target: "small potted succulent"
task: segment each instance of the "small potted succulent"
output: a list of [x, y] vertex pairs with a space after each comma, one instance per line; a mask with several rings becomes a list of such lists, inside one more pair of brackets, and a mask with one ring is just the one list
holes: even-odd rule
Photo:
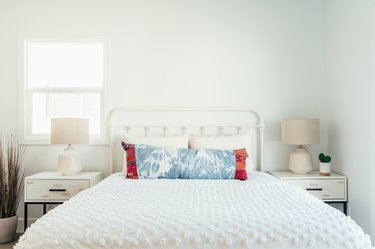
[[323, 176], [330, 176], [330, 167], [331, 157], [322, 153], [319, 154], [320, 168], [320, 175]]

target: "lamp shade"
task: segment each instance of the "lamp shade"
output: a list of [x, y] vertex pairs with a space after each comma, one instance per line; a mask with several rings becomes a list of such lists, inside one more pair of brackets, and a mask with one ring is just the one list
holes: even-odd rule
[[319, 119], [285, 119], [281, 121], [282, 139], [282, 143], [285, 144], [299, 145], [318, 144], [320, 143], [320, 123]]
[[89, 120], [84, 118], [52, 118], [51, 121], [51, 144], [85, 144], [89, 142]]

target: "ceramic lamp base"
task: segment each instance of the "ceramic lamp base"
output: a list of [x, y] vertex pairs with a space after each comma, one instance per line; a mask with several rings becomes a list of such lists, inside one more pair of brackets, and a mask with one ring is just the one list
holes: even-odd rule
[[82, 169], [79, 153], [70, 145], [68, 145], [68, 146], [60, 156], [59, 154], [58, 163], [58, 171], [63, 175], [74, 175], [81, 171]]
[[297, 147], [295, 151], [290, 154], [289, 164], [289, 168], [293, 173], [298, 174], [306, 174], [310, 172], [313, 168], [312, 167], [312, 158], [310, 153], [306, 151], [306, 149], [301, 145]]

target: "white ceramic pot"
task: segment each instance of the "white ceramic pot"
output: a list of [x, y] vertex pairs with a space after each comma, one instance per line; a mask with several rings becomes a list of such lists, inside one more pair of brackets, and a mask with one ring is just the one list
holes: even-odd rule
[[15, 216], [7, 218], [0, 218], [0, 244], [7, 243], [13, 241], [15, 237], [16, 233], [17, 226], [18, 220], [18, 215], [15, 215]]
[[320, 175], [323, 176], [330, 176], [330, 163], [320, 163]]

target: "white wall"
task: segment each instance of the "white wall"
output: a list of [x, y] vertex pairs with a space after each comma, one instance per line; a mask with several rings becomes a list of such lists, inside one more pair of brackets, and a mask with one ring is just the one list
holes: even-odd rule
[[375, 176], [375, 153], [373, 153], [375, 146], [375, 113], [374, 109], [375, 105], [375, 51], [375, 11], [374, 2], [373, 0], [370, 8], [371, 14], [371, 23], [370, 30], [371, 34], [370, 45], [371, 63], [370, 70], [370, 104], [372, 108], [370, 113], [371, 119], [371, 159], [371, 164], [372, 172], [371, 177], [372, 181], [372, 189], [370, 194], [372, 202], [371, 207], [371, 237], [374, 246], [375, 244], [375, 180], [374, 182]]
[[327, 6], [327, 37], [328, 44], [327, 49], [328, 81], [330, 85], [329, 104], [330, 109], [329, 116], [329, 150], [333, 158], [333, 169], [348, 176], [348, 192], [352, 218], [368, 233], [372, 232], [372, 239], [375, 240], [375, 195], [375, 191], [371, 191], [371, 185], [374, 180], [375, 174], [371, 175], [374, 164], [372, 156], [374, 144], [371, 138], [375, 129], [373, 125], [374, 111], [372, 99], [375, 95], [370, 92], [374, 84], [371, 69], [371, 52], [374, 47], [370, 42], [375, 30], [371, 25], [371, 17], [374, 1], [370, 0], [329, 0]]
[[[231, 1], [203, 0], [181, 1], [163, 0], [119, 1], [83, 0], [79, 1], [71, 0], [60, 1], [42, 0], [0, 0], [0, 126], [4, 132], [14, 131], [17, 124], [17, 34], [106, 34], [111, 42], [110, 77], [108, 96], [108, 109], [121, 105], [132, 106], [201, 106], [252, 107], [263, 115], [267, 124], [265, 154], [266, 169], [286, 169], [288, 156], [293, 147], [280, 144], [279, 119], [293, 116], [316, 117], [321, 119], [321, 144], [308, 147], [315, 156], [321, 151], [327, 151], [327, 110], [328, 88], [325, 81], [325, 8], [326, 0], [235, 0]], [[44, 170], [54, 170], [56, 157], [62, 146], [29, 146], [30, 174]], [[85, 170], [107, 170], [107, 146], [86, 146], [80, 148]], [[39, 209], [33, 207], [33, 216], [41, 215]], [[314, 157], [316, 169], [318, 164]]]

